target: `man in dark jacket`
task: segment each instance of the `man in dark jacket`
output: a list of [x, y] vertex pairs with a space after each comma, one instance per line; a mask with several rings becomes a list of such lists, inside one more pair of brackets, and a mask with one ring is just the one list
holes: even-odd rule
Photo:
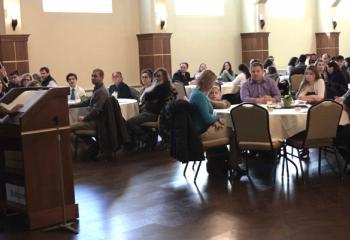
[[190, 74], [191, 73], [187, 72], [188, 68], [188, 64], [187, 62], [184, 62], [180, 63], [180, 69], [173, 75], [172, 82], [178, 81], [179, 82], [183, 83], [185, 85], [189, 85], [189, 83], [191, 80]]
[[88, 112], [86, 116], [79, 116], [78, 119], [79, 122], [71, 125], [72, 130], [96, 130], [96, 121], [102, 112], [103, 111], [103, 107], [108, 97], [108, 93], [105, 87], [103, 82], [104, 74], [103, 70], [99, 69], [95, 69], [92, 74], [92, 78], [91, 80], [95, 87], [94, 88], [92, 97], [80, 103], [73, 106], [74, 107], [84, 107], [88, 106]]
[[133, 98], [129, 86], [123, 82], [123, 77], [121, 72], [114, 72], [112, 75], [112, 79], [113, 83], [114, 84], [109, 87], [109, 93], [111, 96], [114, 95], [118, 98]]

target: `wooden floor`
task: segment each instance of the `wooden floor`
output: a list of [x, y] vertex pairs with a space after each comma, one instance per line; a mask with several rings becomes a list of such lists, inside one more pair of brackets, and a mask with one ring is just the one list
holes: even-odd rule
[[231, 183], [223, 177], [209, 177], [203, 164], [196, 185], [193, 181], [194, 172], [188, 168], [187, 179], [182, 176], [183, 165], [171, 159], [166, 151], [165, 152], [119, 154], [117, 162], [76, 162], [74, 171], [76, 200], [79, 205], [80, 217], [78, 225], [80, 233], [76, 235], [62, 231], [57, 231], [46, 233], [39, 231], [29, 232], [20, 229], [14, 217], [2, 217], [0, 223], [0, 239], [46, 239], [51, 240], [80, 239], [103, 240], [116, 239], [158, 239], [162, 240], [177, 239], [209, 239], [214, 240], [237, 239], [266, 239], [270, 240], [279, 239], [287, 240], [304, 239], [333, 240], [350, 238], [350, 175], [341, 180], [333, 171], [334, 162], [331, 160], [329, 165], [324, 159], [322, 169], [324, 174], [320, 177], [317, 173], [317, 160], [312, 159], [304, 165], [308, 172], [306, 184], [294, 182], [294, 173], [288, 178], [281, 179], [279, 168], [276, 184], [272, 183], [270, 175], [272, 164], [257, 160], [251, 160], [251, 178], [244, 177]]

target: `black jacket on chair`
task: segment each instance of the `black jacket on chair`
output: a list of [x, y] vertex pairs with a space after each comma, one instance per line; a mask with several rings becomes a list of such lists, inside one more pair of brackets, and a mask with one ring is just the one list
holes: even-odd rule
[[194, 129], [192, 121], [192, 114], [194, 110], [190, 103], [186, 101], [182, 100], [177, 100], [170, 106], [170, 110], [172, 117], [171, 132], [171, 136], [170, 155], [177, 160], [186, 163], [190, 161], [197, 161], [204, 160], [203, 146], [199, 136]]
[[123, 144], [129, 141], [129, 137], [128, 135], [124, 118], [122, 116], [120, 107], [118, 101], [113, 97], [109, 97], [106, 101], [104, 105], [103, 110], [96, 122], [97, 128], [97, 140], [99, 144], [100, 153], [108, 155], [120, 149]]

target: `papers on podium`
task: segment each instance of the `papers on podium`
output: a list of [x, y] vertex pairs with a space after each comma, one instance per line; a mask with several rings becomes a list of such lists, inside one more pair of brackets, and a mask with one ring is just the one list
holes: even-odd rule
[[[44, 95], [47, 90], [28, 90], [30, 91], [25, 91], [22, 93], [10, 103], [8, 103], [10, 104], [0, 103], [0, 108], [3, 113], [20, 112], [25, 112], [32, 106]], [[22, 106], [17, 110], [18, 106]], [[17, 111], [14, 111], [15, 108]]]

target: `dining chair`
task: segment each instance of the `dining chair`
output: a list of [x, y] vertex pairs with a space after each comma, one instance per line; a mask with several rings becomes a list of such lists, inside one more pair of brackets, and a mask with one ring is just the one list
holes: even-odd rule
[[187, 97], [186, 90], [185, 91], [185, 86], [183, 85], [184, 84], [178, 81], [175, 81], [173, 84], [173, 86], [175, 89], [177, 93], [176, 100], [183, 99], [185, 98], [183, 97]]
[[[260, 150], [272, 152], [274, 157], [274, 180], [276, 174], [277, 160], [283, 156], [283, 167], [286, 159], [284, 158], [285, 154], [281, 155], [281, 150], [283, 146], [283, 141], [279, 139], [275, 139], [271, 137], [269, 123], [269, 116], [268, 111], [264, 108], [255, 104], [251, 103], [243, 103], [233, 108], [232, 108], [230, 113], [234, 129], [236, 140], [237, 148], [241, 151], [255, 150], [260, 151]], [[247, 173], [249, 177], [249, 167], [247, 154], [244, 154], [247, 168]]]
[[291, 76], [290, 83], [290, 90], [293, 95], [296, 94], [302, 81], [304, 78], [304, 74], [295, 74]]
[[298, 155], [301, 171], [302, 178], [304, 182], [304, 176], [302, 164], [302, 159], [301, 154], [299, 150], [306, 150], [310, 148], [318, 148], [318, 171], [321, 176], [321, 152], [329, 148], [333, 149], [332, 153], [334, 153], [339, 170], [340, 176], [341, 174], [340, 167], [338, 159], [336, 147], [334, 141], [342, 112], [343, 106], [335, 101], [329, 100], [325, 100], [309, 108], [307, 116], [307, 125], [306, 130], [291, 137], [286, 140], [286, 145], [297, 149]]

